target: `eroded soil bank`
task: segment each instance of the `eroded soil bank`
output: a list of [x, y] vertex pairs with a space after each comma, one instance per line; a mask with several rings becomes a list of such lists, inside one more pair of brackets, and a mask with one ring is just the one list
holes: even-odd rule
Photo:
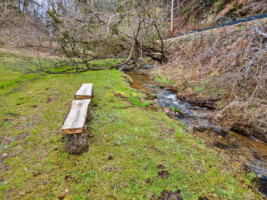
[[258, 185], [260, 191], [266, 195], [267, 191], [266, 181], [267, 173], [267, 145], [263, 143], [251, 140], [249, 138], [224, 128], [222, 124], [215, 124], [210, 122], [209, 117], [213, 111], [207, 109], [202, 107], [192, 105], [187, 102], [182, 101], [177, 97], [176, 93], [172, 93], [171, 91], [157, 85], [146, 73], [139, 71], [135, 71], [126, 73], [131, 77], [131, 86], [136, 89], [141, 90], [147, 93], [152, 97], [156, 99], [153, 100], [160, 105], [169, 116], [176, 120], [183, 122], [187, 129], [190, 129], [194, 135], [203, 139], [205, 145], [215, 150], [223, 157], [227, 164], [229, 164], [236, 168], [247, 171], [251, 171], [260, 177], [260, 185]]
[[267, 66], [266, 53], [267, 52], [266, 37], [261, 34], [267, 31], [267, 23], [266, 19], [263, 19], [234, 25], [170, 39], [165, 41], [169, 57], [169, 61], [163, 65], [160, 65], [154, 68], [152, 73], [153, 77], [165, 87], [168, 86], [178, 91], [178, 95], [184, 100], [193, 104], [210, 108], [216, 109], [216, 115], [213, 115], [213, 120], [224, 124], [224, 126], [250, 137], [255, 138], [267, 143], [267, 103], [266, 98], [267, 94], [266, 85]]

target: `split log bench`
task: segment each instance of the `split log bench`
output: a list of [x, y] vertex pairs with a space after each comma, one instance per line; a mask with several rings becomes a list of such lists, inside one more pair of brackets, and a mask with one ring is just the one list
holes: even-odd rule
[[63, 123], [62, 130], [63, 133], [65, 138], [66, 144], [66, 148], [69, 153], [75, 154], [82, 153], [88, 146], [88, 136], [86, 124], [90, 119], [91, 118], [90, 111], [90, 105], [91, 99], [93, 96], [93, 84], [89, 83], [85, 83], [81, 85], [81, 86], [74, 96], [78, 100], [73, 100], [69, 112], [66, 117]]
[[78, 99], [91, 99], [93, 96], [93, 84], [89, 83], [84, 83], [84, 85], [83, 83], [77, 92], [76, 91], [75, 98]]
[[86, 122], [90, 120], [90, 104], [91, 100], [89, 99], [87, 100], [73, 100], [69, 112], [66, 117], [63, 123], [62, 130], [63, 133], [65, 138], [66, 144], [66, 148], [69, 153], [75, 154], [82, 153], [88, 146], [88, 135], [87, 131]]

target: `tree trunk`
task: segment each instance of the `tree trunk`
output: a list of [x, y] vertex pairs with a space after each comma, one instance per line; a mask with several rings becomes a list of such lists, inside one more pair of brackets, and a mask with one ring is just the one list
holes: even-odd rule
[[172, 0], [171, 5], [171, 35], [173, 38], [173, 16], [174, 4], [174, 0]]

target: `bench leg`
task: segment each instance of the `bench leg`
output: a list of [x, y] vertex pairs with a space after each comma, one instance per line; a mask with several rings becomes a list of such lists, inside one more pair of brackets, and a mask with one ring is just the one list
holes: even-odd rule
[[84, 131], [82, 133], [76, 134], [65, 134], [65, 138], [66, 146], [67, 151], [72, 154], [79, 154], [86, 150], [88, 147], [88, 137], [87, 128], [85, 125]]

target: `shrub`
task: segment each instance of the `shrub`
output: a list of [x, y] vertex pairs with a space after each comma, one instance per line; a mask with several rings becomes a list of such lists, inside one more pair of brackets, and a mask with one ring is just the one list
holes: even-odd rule
[[214, 3], [214, 9], [216, 13], [217, 13], [223, 9], [224, 7], [228, 2], [228, 0], [220, 0]]

